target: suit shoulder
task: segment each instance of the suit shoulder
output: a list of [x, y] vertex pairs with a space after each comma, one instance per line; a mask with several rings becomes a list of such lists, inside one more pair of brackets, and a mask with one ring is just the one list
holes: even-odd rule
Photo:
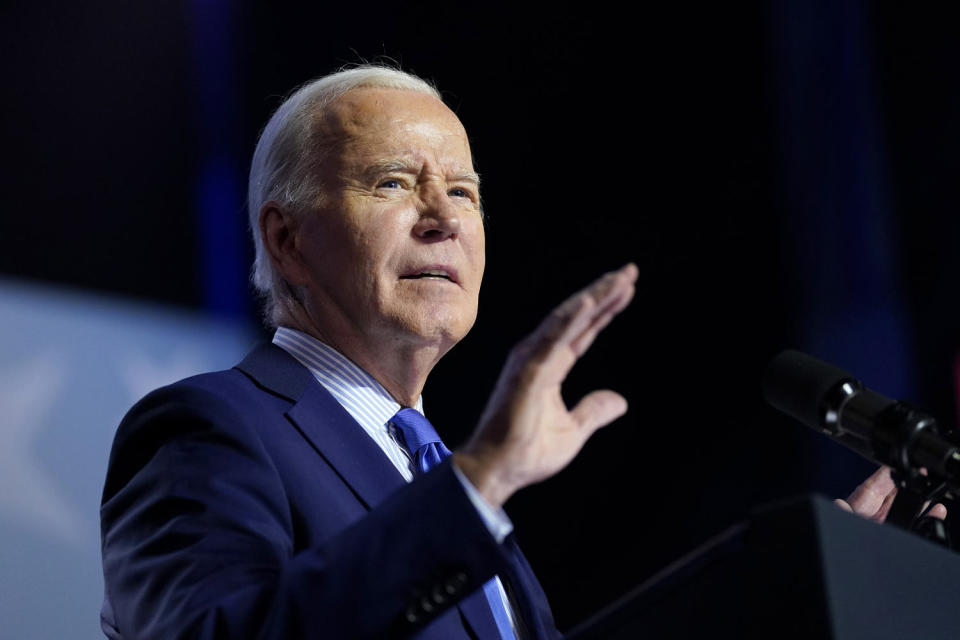
[[227, 414], [247, 411], [251, 405], [269, 401], [268, 397], [274, 396], [257, 385], [245, 374], [235, 368], [225, 370], [198, 374], [159, 388], [147, 394], [128, 411], [121, 423], [121, 428], [126, 424], [146, 414], [150, 415], [165, 411], [191, 411], [198, 414]]
[[164, 446], [185, 442], [214, 444], [247, 449], [260, 447], [259, 437], [253, 423], [259, 413], [266, 410], [283, 411], [283, 401], [261, 390], [239, 370], [231, 369], [193, 376], [152, 391], [134, 405], [123, 418], [114, 437], [104, 491], [104, 501], [121, 487]]

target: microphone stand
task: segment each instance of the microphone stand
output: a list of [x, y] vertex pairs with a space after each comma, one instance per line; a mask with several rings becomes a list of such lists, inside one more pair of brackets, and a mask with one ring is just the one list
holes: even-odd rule
[[[929, 510], [942, 498], [952, 497], [950, 480], [955, 480], [955, 468], [944, 461], [944, 454], [952, 457], [957, 448], [923, 447], [924, 434], [931, 434], [951, 445], [956, 442], [956, 432], [951, 429], [942, 429], [936, 420], [917, 411], [905, 403], [895, 403], [878, 413], [876, 429], [871, 434], [873, 456], [893, 465], [891, 469], [891, 476], [898, 490], [887, 516], [887, 521], [898, 527], [915, 533], [947, 548], [953, 548], [947, 528], [941, 520], [928, 515]], [[926, 459], [918, 464], [911, 450], [920, 456]], [[931, 473], [920, 470], [923, 464], [929, 465]]]
[[799, 352], [787, 350], [772, 359], [764, 377], [764, 397], [772, 406], [799, 421], [830, 436], [836, 441], [872, 461], [889, 466], [897, 490], [886, 519], [895, 526], [918, 534], [949, 548], [954, 547], [943, 522], [928, 515], [930, 508], [940, 500], [960, 495], [960, 434], [956, 428], [941, 429], [936, 420], [905, 403], [892, 400], [868, 389], [848, 372]]
[[947, 483], [932, 479], [920, 473], [915, 469], [904, 471], [900, 469], [891, 469], [891, 476], [898, 490], [889, 510], [886, 521], [898, 527], [915, 533], [947, 548], [954, 548], [948, 531], [942, 520], [928, 515], [929, 510], [942, 498], [951, 497]]

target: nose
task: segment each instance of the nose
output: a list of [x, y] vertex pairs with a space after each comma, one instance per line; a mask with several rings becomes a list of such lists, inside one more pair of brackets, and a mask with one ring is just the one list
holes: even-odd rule
[[439, 241], [458, 236], [461, 230], [461, 211], [450, 199], [444, 191], [438, 189], [424, 197], [419, 208], [419, 218], [414, 227], [414, 233], [420, 238], [430, 241]]

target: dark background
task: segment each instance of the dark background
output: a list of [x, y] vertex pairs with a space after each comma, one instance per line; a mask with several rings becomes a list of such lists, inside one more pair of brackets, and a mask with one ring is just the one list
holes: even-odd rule
[[960, 349], [957, 240], [958, 46], [952, 16], [905, 3], [827, 2], [654, 5], [629, 11], [598, 6], [458, 5], [230, 3], [198, 2], [32, 4], [2, 8], [4, 100], [0, 274], [179, 305], [258, 323], [245, 279], [251, 254], [246, 228], [245, 173], [259, 129], [293, 86], [352, 62], [388, 60], [436, 82], [470, 133], [488, 215], [488, 264], [479, 318], [473, 333], [436, 368], [424, 396], [428, 413], [452, 445], [469, 435], [511, 344], [531, 330], [551, 307], [604, 271], [634, 260], [642, 271], [635, 303], [606, 331], [570, 377], [564, 391], [571, 402], [598, 386], [617, 389], [631, 401], [628, 415], [597, 435], [564, 473], [517, 496], [507, 505], [521, 542], [551, 599], [560, 628], [569, 627], [761, 503], [810, 490], [843, 496], [871, 471], [871, 465], [765, 408], [758, 389], [765, 362], [783, 347], [799, 348], [851, 370], [872, 388], [923, 406], [948, 425], [956, 422], [954, 361]]

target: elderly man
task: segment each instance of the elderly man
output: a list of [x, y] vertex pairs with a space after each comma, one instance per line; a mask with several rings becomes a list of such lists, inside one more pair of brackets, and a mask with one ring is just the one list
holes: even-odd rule
[[559, 391], [566, 374], [604, 326], [630, 302], [637, 273], [633, 264], [608, 274], [562, 304], [512, 352], [469, 444], [451, 455], [422, 414], [421, 391], [434, 364], [469, 331], [475, 319], [485, 256], [479, 185], [464, 127], [427, 82], [396, 70], [366, 66], [326, 76], [298, 90], [274, 114], [256, 145], [248, 201], [257, 256], [252, 279], [265, 297], [267, 317], [277, 330], [272, 344], [259, 347], [234, 369], [190, 378], [148, 395], [127, 414], [116, 435], [101, 508], [105, 595], [101, 625], [110, 638], [354, 638], [414, 635], [424, 638], [546, 638], [558, 636], [545, 597], [510, 535], [512, 526], [500, 507], [514, 492], [562, 470], [594, 431], [626, 412], [626, 401], [613, 391], [595, 391], [568, 410]]
[[[118, 428], [106, 480], [101, 512], [105, 594], [101, 626], [110, 638], [374, 638], [415, 635], [420, 638], [558, 638], [546, 599], [510, 534], [512, 526], [500, 507], [517, 490], [557, 473], [575, 456], [592, 433], [626, 411], [626, 400], [612, 391], [595, 391], [568, 410], [559, 393], [564, 377], [598, 334], [630, 301], [637, 272], [633, 264], [608, 274], [560, 305], [512, 351], [472, 439], [452, 456], [422, 414], [421, 391], [434, 364], [468, 332], [474, 322], [485, 257], [479, 183], [463, 126], [427, 82], [395, 70], [367, 66], [326, 76], [296, 91], [271, 118], [257, 145], [250, 177], [249, 206], [256, 253], [253, 282], [265, 296], [267, 319], [277, 329], [272, 343], [255, 349], [234, 369], [194, 377], [151, 393], [133, 408]], [[893, 485], [880, 473], [851, 498], [852, 509], [882, 518]]]

